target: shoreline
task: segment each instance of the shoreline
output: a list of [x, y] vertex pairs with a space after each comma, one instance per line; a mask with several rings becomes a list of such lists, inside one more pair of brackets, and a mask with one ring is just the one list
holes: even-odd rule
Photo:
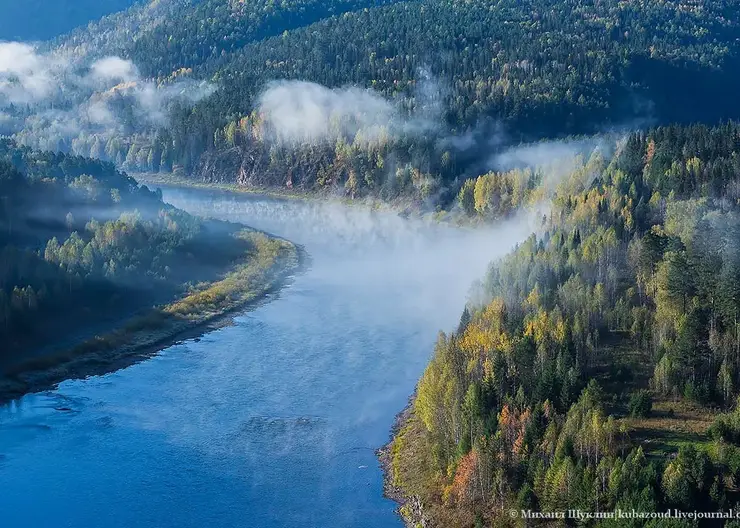
[[254, 250], [244, 254], [249, 260], [232, 263], [221, 278], [209, 282], [198, 290], [187, 293], [166, 304], [152, 308], [141, 314], [126, 319], [105, 333], [83, 341], [68, 350], [45, 357], [32, 359], [20, 364], [0, 380], [0, 405], [30, 394], [54, 389], [60, 382], [111, 373], [153, 357], [166, 348], [231, 324], [237, 312], [254, 309], [282, 290], [295, 275], [304, 271], [309, 263], [309, 257], [302, 247], [286, 240], [245, 227], [240, 233], [244, 236], [253, 236], [257, 241]]
[[[285, 189], [267, 188], [258, 188], [243, 186], [236, 183], [198, 181], [169, 174], [165, 176], [153, 173], [128, 173], [140, 184], [150, 187], [160, 185], [164, 186], [179, 187], [207, 190], [217, 190], [287, 200], [310, 201], [319, 201], [330, 196], [323, 197], [315, 193]], [[340, 200], [342, 198], [333, 197]]]
[[323, 203], [333, 201], [348, 207], [364, 207], [374, 211], [385, 211], [422, 219], [428, 217], [440, 223], [448, 223], [457, 227], [465, 227], [456, 223], [456, 218], [448, 211], [435, 212], [431, 211], [423, 212], [417, 203], [402, 200], [392, 201], [386, 201], [379, 198], [367, 197], [354, 199], [331, 192], [296, 190], [284, 188], [243, 186], [236, 183], [198, 181], [172, 175], [163, 176], [159, 174], [145, 173], [130, 173], [139, 183], [152, 189], [161, 186], [207, 190], [216, 190], [254, 196], [261, 196], [281, 200]]
[[392, 449], [393, 443], [398, 434], [407, 422], [410, 416], [413, 411], [413, 407], [416, 396], [416, 390], [409, 399], [406, 405], [394, 418], [390, 431], [389, 441], [381, 447], [376, 450], [376, 456], [379, 460], [383, 477], [383, 496], [391, 500], [400, 506], [398, 509], [406, 503], [408, 499], [403, 493], [402, 489], [394, 485], [392, 471]]
[[424, 519], [423, 506], [417, 497], [407, 495], [402, 487], [395, 485], [392, 465], [393, 461], [393, 446], [403, 428], [407, 425], [413, 414], [413, 409], [417, 394], [415, 389], [405, 406], [394, 418], [390, 431], [389, 441], [381, 447], [376, 450], [375, 455], [379, 462], [382, 474], [383, 484], [383, 497], [393, 501], [397, 506], [395, 512], [407, 528], [413, 528], [417, 526], [426, 526]]

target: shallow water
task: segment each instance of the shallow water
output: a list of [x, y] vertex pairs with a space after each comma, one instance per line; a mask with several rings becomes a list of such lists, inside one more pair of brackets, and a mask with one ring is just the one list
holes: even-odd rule
[[165, 200], [193, 212], [246, 223], [303, 244], [311, 259], [310, 267], [266, 303], [236, 317], [233, 325], [168, 348], [152, 359], [108, 375], [62, 383], [57, 390], [27, 396], [0, 409], [0, 527], [276, 527], [401, 526], [392, 502], [382, 497], [382, 476], [374, 451], [387, 442], [394, 415], [403, 408], [431, 354], [438, 331], [455, 328], [473, 280], [482, 276], [490, 259], [504, 253], [530, 230], [522, 221], [486, 231], [460, 231], [336, 204], [310, 204], [212, 192], [165, 189]]

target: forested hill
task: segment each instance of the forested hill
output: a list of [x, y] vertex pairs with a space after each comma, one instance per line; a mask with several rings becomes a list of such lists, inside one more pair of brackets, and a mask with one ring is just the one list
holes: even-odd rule
[[[28, 144], [102, 156], [131, 170], [170, 172], [263, 185], [337, 189], [350, 195], [435, 197], [449, 203], [464, 178], [488, 170], [487, 159], [495, 145], [651, 122], [716, 122], [722, 118], [740, 117], [740, 104], [736, 96], [740, 87], [740, 13], [731, 0], [642, 2], [563, 0], [501, 0], [496, 2], [431, 0], [415, 2], [348, 0], [343, 1], [237, 2], [230, 0], [160, 0], [111, 17], [58, 41], [59, 50], [91, 58], [114, 54], [132, 60], [143, 76], [153, 78], [164, 86], [183, 75], [212, 82], [217, 91], [194, 105], [171, 105], [166, 126], [116, 127], [115, 132], [83, 127], [68, 138], [56, 128], [28, 125], [18, 138]], [[296, 141], [276, 141], [263, 107], [265, 93], [282, 96], [282, 104], [317, 104], [328, 123], [351, 121], [351, 125]], [[364, 127], [370, 105], [347, 85], [371, 90], [374, 104], [381, 97], [404, 124], [378, 135], [376, 126]], [[311, 92], [288, 84], [283, 92], [270, 91], [269, 82], [278, 79], [309, 81], [327, 88]]]
[[90, 336], [111, 331], [140, 310], [168, 302], [188, 291], [188, 285], [211, 280], [223, 274], [238, 258], [243, 263], [250, 248], [248, 240], [234, 240], [231, 235], [235, 228], [201, 220], [162, 202], [159, 193], [150, 191], [108, 163], [64, 154], [35, 151], [2, 139], [0, 143], [0, 343], [0, 380], [5, 373], [5, 367], [29, 358], [39, 351], [66, 352]]
[[0, 3], [0, 40], [44, 40], [56, 37], [104, 16], [126, 9], [133, 4], [136, 0], [56, 0], [52, 1], [36, 0], [7, 0]]
[[[407, 502], [402, 510], [410, 520], [428, 527], [535, 525], [510, 516], [510, 509], [549, 512], [580, 511], [716, 511], [738, 508], [740, 469], [740, 250], [740, 124], [727, 124], [716, 128], [671, 126], [633, 134], [620, 144], [612, 161], [597, 157], [582, 161], [560, 186], [544, 234], [533, 236], [492, 268], [484, 282], [485, 304], [466, 309], [457, 332], [440, 336], [434, 357], [418, 386], [418, 396], [391, 448], [390, 476]], [[591, 522], [584, 525], [672, 527], [698, 526], [686, 520], [653, 521], [617, 519]], [[500, 203], [508, 189], [488, 193], [487, 204]]]

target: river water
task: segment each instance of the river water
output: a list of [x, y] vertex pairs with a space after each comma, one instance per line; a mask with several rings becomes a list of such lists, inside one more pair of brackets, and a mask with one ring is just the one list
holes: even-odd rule
[[0, 408], [0, 527], [55, 527], [401, 527], [392, 502], [382, 497], [382, 475], [374, 451], [387, 442], [395, 414], [404, 407], [430, 357], [439, 330], [454, 330], [474, 279], [482, 277], [489, 261], [507, 251], [530, 230], [522, 221], [482, 231], [464, 231], [332, 203], [316, 204], [214, 192], [166, 189], [165, 200], [194, 213], [243, 222], [302, 244], [310, 256], [309, 268], [261, 305], [236, 317], [233, 325], [168, 348], [152, 359], [108, 375], [64, 382], [56, 390], [27, 396]]

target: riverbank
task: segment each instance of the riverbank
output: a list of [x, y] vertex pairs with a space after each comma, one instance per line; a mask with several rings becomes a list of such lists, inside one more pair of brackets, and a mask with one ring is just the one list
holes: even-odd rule
[[413, 393], [403, 410], [396, 415], [391, 429], [389, 442], [380, 448], [376, 452], [383, 476], [383, 495], [398, 505], [397, 512], [406, 526], [413, 527], [420, 523], [424, 527], [421, 505], [414, 497], [408, 497], [403, 488], [394, 476], [394, 455], [398, 445], [396, 441], [401, 432], [408, 423], [413, 413], [413, 406], [417, 393]]
[[64, 380], [104, 374], [123, 368], [152, 356], [162, 349], [185, 339], [193, 338], [213, 329], [228, 324], [233, 313], [260, 302], [268, 295], [279, 290], [291, 276], [305, 265], [306, 257], [302, 249], [288, 241], [244, 227], [233, 235], [249, 248], [238, 261], [233, 263], [223, 276], [213, 281], [198, 284], [172, 302], [145, 311], [122, 321], [116, 328], [86, 340], [64, 351], [32, 359], [18, 364], [0, 380], [0, 403], [31, 393], [49, 389]]
[[139, 183], [152, 187], [161, 186], [224, 191], [257, 196], [265, 196], [277, 199], [311, 202], [325, 202], [329, 200], [351, 207], [365, 207], [372, 210], [394, 212], [408, 217], [431, 218], [435, 221], [446, 222], [459, 227], [468, 225], [461, 216], [452, 214], [444, 210], [435, 212], [423, 211], [420, 204], [407, 199], [399, 199], [388, 201], [370, 197], [353, 199], [329, 190], [314, 192], [294, 189], [267, 187], [249, 187], [233, 183], [196, 181], [192, 179], [179, 177], [172, 174], [131, 173]]
[[219, 190], [252, 195], [283, 199], [304, 200], [323, 200], [327, 196], [321, 196], [304, 191], [284, 189], [247, 187], [233, 183], [196, 181], [192, 179], [180, 177], [173, 174], [149, 173], [131, 173], [131, 176], [135, 178], [139, 183], [150, 187], [160, 185], [178, 187], [184, 187], [196, 189], [215, 190]]
[[[414, 471], [415, 467], [404, 467], [403, 463], [411, 459], [415, 461], [415, 456], [423, 456], [423, 452], [417, 450], [419, 436], [418, 421], [413, 408], [417, 395], [415, 391], [401, 412], [396, 415], [391, 428], [390, 441], [376, 452], [383, 476], [383, 496], [399, 505], [396, 512], [407, 528], [428, 527], [431, 522], [426, 508], [419, 495], [412, 492], [413, 485], [409, 485], [408, 478]], [[412, 475], [417, 478], [416, 485], [423, 485], [425, 479], [419, 475]]]

